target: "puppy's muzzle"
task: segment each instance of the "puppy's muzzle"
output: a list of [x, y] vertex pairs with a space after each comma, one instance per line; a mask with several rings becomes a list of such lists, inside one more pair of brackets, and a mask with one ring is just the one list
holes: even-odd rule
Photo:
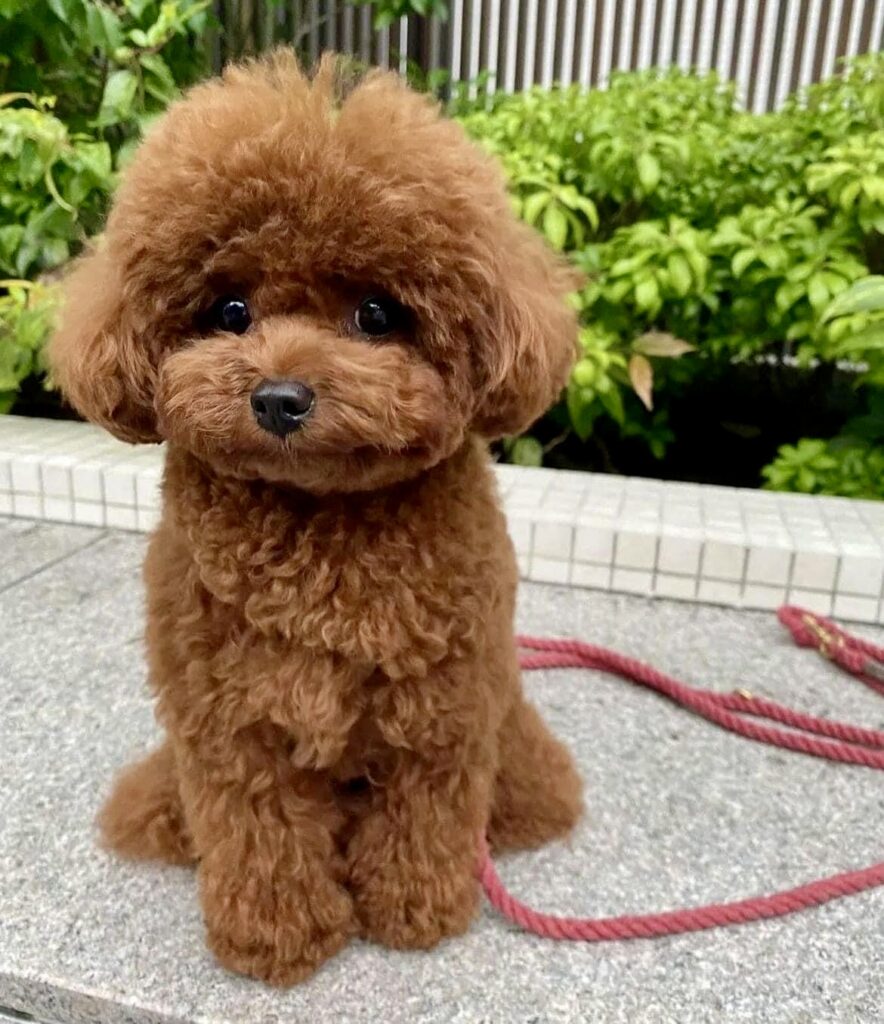
[[250, 403], [258, 425], [263, 429], [279, 437], [283, 437], [299, 428], [309, 416], [314, 406], [315, 396], [311, 388], [299, 381], [280, 381], [266, 380], [261, 382], [251, 395]]

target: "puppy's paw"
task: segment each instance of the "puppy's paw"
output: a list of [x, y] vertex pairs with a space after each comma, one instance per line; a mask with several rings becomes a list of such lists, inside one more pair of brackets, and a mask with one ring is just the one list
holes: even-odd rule
[[356, 930], [351, 899], [345, 890], [330, 879], [311, 879], [311, 885], [299, 881], [286, 886], [256, 884], [255, 879], [243, 879], [215, 886], [204, 885], [204, 906], [206, 917], [208, 945], [221, 964], [232, 971], [254, 977], [276, 986], [289, 986], [306, 979], [325, 961], [341, 949]]
[[442, 940], [466, 932], [475, 916], [478, 900], [478, 885], [472, 870], [449, 865], [434, 867], [389, 863], [375, 866], [374, 870], [363, 873], [356, 865], [351, 874], [356, 916], [362, 936], [391, 948], [404, 949], [423, 949], [432, 947]]
[[255, 978], [275, 986], [287, 987], [307, 979], [326, 960], [343, 948], [350, 936], [349, 929], [326, 932], [316, 928], [296, 929], [280, 928], [277, 938], [270, 942], [257, 940], [241, 942], [226, 933], [209, 931], [208, 945], [219, 962], [229, 970]]

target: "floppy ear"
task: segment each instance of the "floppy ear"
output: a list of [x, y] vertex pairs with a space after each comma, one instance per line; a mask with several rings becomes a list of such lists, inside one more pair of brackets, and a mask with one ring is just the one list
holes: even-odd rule
[[567, 294], [579, 287], [583, 276], [550, 250], [535, 231], [520, 224], [516, 228], [516, 237], [502, 247], [501, 264], [488, 305], [490, 312], [481, 366], [484, 382], [473, 424], [475, 430], [492, 440], [523, 432], [553, 403], [566, 383], [577, 352], [577, 316], [566, 300]]
[[83, 417], [104, 427], [120, 439], [134, 443], [159, 441], [152, 399], [155, 376], [145, 345], [140, 342], [122, 310], [122, 285], [119, 272], [106, 249], [95, 249], [80, 260], [64, 283], [64, 301], [60, 325], [50, 343], [48, 354], [52, 377], [71, 404]]

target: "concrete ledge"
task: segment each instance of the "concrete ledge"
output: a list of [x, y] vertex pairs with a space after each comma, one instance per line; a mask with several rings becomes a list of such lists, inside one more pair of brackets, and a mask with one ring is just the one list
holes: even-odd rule
[[[820, 613], [858, 622], [884, 623], [884, 502], [879, 503], [553, 470], [498, 465], [497, 473], [523, 580], [744, 608], [772, 609], [785, 602], [798, 603]], [[158, 517], [162, 446], [127, 446], [88, 424], [0, 416], [0, 514], [146, 532]]]
[[[876, 1024], [884, 1019], [884, 887], [786, 918], [660, 940], [593, 944], [547, 942], [516, 930], [485, 905], [468, 934], [428, 952], [397, 953], [356, 941], [305, 984], [283, 992], [225, 972], [208, 953], [192, 870], [120, 861], [99, 849], [92, 822], [116, 772], [158, 742], [141, 647], [143, 534], [0, 519], [0, 553], [13, 561], [0, 595], [0, 833], [0, 1006], [49, 1024]], [[571, 841], [500, 859], [499, 868], [514, 894], [551, 913], [599, 916], [678, 908], [756, 895], [874, 862], [881, 857], [881, 780], [877, 772], [819, 761], [756, 744], [719, 730], [646, 691], [601, 673], [566, 670], [525, 673], [525, 690], [573, 753], [586, 783], [587, 814]], [[812, 652], [795, 647], [772, 615], [528, 583], [520, 588], [516, 626], [525, 633], [576, 637], [622, 650], [688, 682], [726, 692], [741, 687], [815, 714], [872, 726], [880, 722], [881, 698]], [[866, 626], [860, 633], [881, 644], [884, 630]]]

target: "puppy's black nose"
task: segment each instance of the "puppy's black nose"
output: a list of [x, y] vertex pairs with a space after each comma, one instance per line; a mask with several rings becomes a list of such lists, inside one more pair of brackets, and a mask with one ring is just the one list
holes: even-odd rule
[[250, 401], [256, 420], [261, 428], [281, 437], [299, 428], [307, 418], [312, 410], [314, 402], [314, 392], [305, 384], [295, 381], [279, 381], [265, 380], [253, 391]]

